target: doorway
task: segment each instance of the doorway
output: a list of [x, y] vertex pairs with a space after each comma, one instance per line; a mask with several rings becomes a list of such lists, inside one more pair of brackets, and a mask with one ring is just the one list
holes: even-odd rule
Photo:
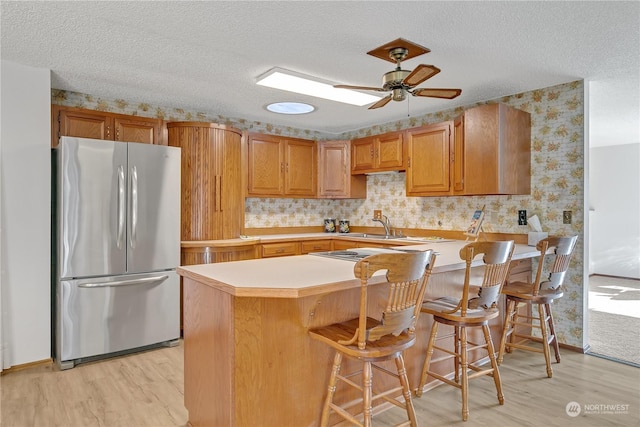
[[589, 148], [589, 231], [588, 326], [589, 354], [608, 358], [640, 367], [640, 222], [638, 218], [640, 207], [640, 144], [625, 144]]

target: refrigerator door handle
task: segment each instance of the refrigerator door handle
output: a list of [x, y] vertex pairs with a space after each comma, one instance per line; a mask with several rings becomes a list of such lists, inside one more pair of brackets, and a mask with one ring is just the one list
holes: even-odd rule
[[118, 211], [117, 243], [116, 241], [117, 249], [122, 249], [122, 245], [123, 241], [125, 226], [125, 183], [124, 168], [121, 164], [118, 168]]
[[130, 245], [132, 249], [136, 247], [137, 234], [138, 212], [138, 182], [137, 169], [135, 165], [131, 169], [131, 201], [132, 199], [131, 208], [131, 230]]
[[146, 284], [153, 283], [157, 282], [158, 285], [168, 279], [168, 275], [162, 275], [160, 276], [155, 276], [151, 277], [128, 280], [116, 281], [111, 282], [93, 283], [86, 283], [78, 284], [78, 287], [83, 288], [94, 288], [113, 287], [135, 285], [141, 285]]

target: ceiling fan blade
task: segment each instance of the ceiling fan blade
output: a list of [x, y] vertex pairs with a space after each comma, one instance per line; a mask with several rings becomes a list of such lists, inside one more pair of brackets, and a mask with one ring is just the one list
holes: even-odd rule
[[335, 85], [332, 87], [337, 88], [356, 90], [361, 90], [380, 91], [386, 91], [385, 89], [377, 87], [356, 86], [346, 85]]
[[421, 64], [416, 67], [403, 81], [403, 83], [411, 87], [417, 86], [428, 79], [432, 77], [441, 71], [440, 69], [432, 65]]
[[426, 97], [430, 97], [448, 99], [453, 99], [461, 94], [461, 89], [438, 89], [425, 88], [421, 89], [416, 89], [412, 91], [412, 95], [417, 96]]
[[381, 99], [369, 107], [368, 109], [376, 109], [384, 106], [389, 102], [391, 101], [392, 97], [392, 95], [389, 95]]

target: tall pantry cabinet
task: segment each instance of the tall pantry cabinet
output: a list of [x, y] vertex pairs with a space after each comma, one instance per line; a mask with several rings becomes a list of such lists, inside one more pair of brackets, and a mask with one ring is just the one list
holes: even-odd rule
[[168, 134], [168, 145], [182, 148], [181, 190], [182, 194], [181, 240], [186, 241], [213, 240], [239, 238], [244, 224], [244, 202], [241, 171], [241, 131], [223, 125], [199, 122], [168, 122], [167, 126]]

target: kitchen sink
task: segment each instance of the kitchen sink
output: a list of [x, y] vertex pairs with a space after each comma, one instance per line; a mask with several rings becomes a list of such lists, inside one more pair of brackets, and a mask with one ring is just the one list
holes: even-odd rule
[[397, 236], [380, 234], [364, 233], [349, 233], [344, 236], [353, 237], [365, 238], [378, 239], [387, 240], [392, 239], [396, 240], [397, 239], [405, 239], [405, 236]]

